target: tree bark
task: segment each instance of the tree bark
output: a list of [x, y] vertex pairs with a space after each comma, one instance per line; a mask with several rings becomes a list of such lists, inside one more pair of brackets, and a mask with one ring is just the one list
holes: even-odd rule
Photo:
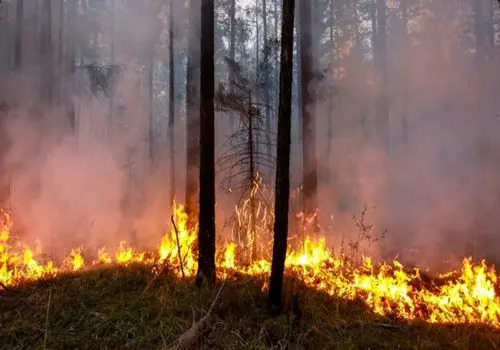
[[[408, 92], [408, 70], [404, 64], [403, 71], [403, 77], [402, 81], [403, 85], [402, 98], [402, 137], [405, 144], [409, 142], [408, 117], [408, 101], [409, 97]], [[407, 0], [401, 0], [402, 22], [403, 28], [404, 30], [403, 35], [403, 39], [404, 51], [407, 52], [410, 47], [409, 43], [408, 26], [408, 15]]]
[[318, 206], [317, 193], [318, 184], [317, 171], [316, 134], [315, 116], [312, 112], [314, 104], [314, 95], [311, 91], [313, 80], [314, 69], [312, 39], [311, 10], [311, 3], [307, 0], [299, 0], [300, 36], [300, 47], [301, 105], [303, 152], [303, 213], [305, 218], [314, 218], [311, 228], [315, 234], [319, 228], [315, 214]]
[[198, 239], [199, 245], [199, 254], [197, 284], [200, 285], [202, 277], [206, 279], [212, 287], [215, 283], [216, 278], [215, 271], [215, 163], [214, 149], [215, 145], [214, 118], [214, 7], [214, 0], [202, 0], [201, 15], [201, 30], [200, 89], [200, 173], [200, 187], [199, 204], [200, 202]]
[[268, 306], [271, 311], [281, 310], [281, 299], [285, 261], [287, 248], [288, 224], [290, 181], [290, 157], [291, 135], [291, 102], [293, 59], [293, 38], [294, 22], [295, 0], [283, 0], [283, 15], [281, 37], [280, 89], [278, 125], [277, 161], [275, 195], [275, 213], [274, 234], [272, 266], [268, 299]]
[[169, 138], [170, 160], [170, 202], [172, 205], [175, 197], [175, 186], [176, 182], [175, 171], [175, 135], [174, 131], [175, 123], [175, 91], [174, 48], [174, 0], [170, 0], [170, 14], [169, 37]]
[[14, 62], [14, 66], [17, 71], [20, 71], [22, 67], [22, 54], [23, 32], [24, 4], [24, 0], [17, 0], [16, 17], [16, 32], [15, 43]]
[[[110, 56], [111, 66], [114, 67], [115, 63], [115, 4], [115, 0], [111, 0], [111, 21], [110, 27], [111, 25], [110, 42]], [[109, 98], [109, 109], [108, 130], [108, 134], [107, 136], [109, 141], [111, 142], [113, 138], [113, 127], [114, 113], [115, 93], [114, 86], [111, 86]]]
[[190, 25], [188, 43], [187, 77], [186, 94], [186, 152], [187, 156], [186, 163], [186, 212], [188, 215], [188, 228], [193, 229], [196, 225], [198, 213], [198, 203], [199, 183], [198, 174], [200, 158], [199, 141], [200, 118], [199, 120], [200, 67], [199, 63], [200, 55], [200, 42], [199, 38], [201, 33], [199, 25], [201, 13], [201, 5], [200, 0], [190, 0], [189, 10], [190, 14]]

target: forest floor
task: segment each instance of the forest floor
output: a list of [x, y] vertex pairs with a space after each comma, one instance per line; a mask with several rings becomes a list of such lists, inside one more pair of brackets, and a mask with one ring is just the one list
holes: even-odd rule
[[[2, 350], [13, 349], [163, 349], [173, 344], [193, 323], [193, 318], [199, 319], [211, 305], [217, 291], [210, 291], [206, 288], [196, 289], [192, 279], [180, 280], [168, 271], [155, 280], [151, 269], [144, 266], [121, 266], [64, 275], [52, 279], [28, 283], [0, 293], [0, 346]], [[197, 348], [214, 349], [470, 349], [494, 349], [500, 346], [500, 331], [481, 326], [434, 325], [391, 320], [373, 314], [360, 302], [350, 302], [330, 297], [302, 286], [299, 281], [287, 280], [285, 284], [285, 312], [279, 316], [270, 316], [266, 310], [266, 293], [262, 291], [265, 278], [236, 275], [228, 278], [213, 309], [213, 318], [209, 328], [198, 342]], [[292, 295], [299, 295], [298, 304]]]

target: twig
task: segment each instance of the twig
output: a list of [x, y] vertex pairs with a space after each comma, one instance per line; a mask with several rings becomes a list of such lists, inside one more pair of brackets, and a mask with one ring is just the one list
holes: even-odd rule
[[224, 280], [206, 315], [203, 317], [179, 337], [175, 345], [171, 346], [168, 350], [173, 350], [192, 349], [194, 345], [199, 338], [206, 330], [212, 317], [212, 311], [215, 305], [219, 298], [221, 292], [225, 284], [226, 280]]
[[49, 313], [51, 301], [52, 286], [49, 291], [49, 295], [48, 299], [46, 315], [45, 321], [45, 325], [44, 342], [44, 347], [42, 348], [46, 349], [47, 342], [48, 338], [48, 329]]
[[180, 263], [180, 267], [182, 275], [183, 280], [185, 279], [185, 275], [183, 265], [183, 261], [181, 251], [179, 236], [178, 231], [174, 218], [173, 214], [171, 217], [171, 220], [175, 231], [177, 244], [179, 259]]

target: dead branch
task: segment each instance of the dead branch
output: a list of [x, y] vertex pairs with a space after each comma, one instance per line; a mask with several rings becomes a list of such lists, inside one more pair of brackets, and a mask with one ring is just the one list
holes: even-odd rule
[[199, 320], [195, 323], [185, 332], [180, 336], [174, 345], [168, 348], [170, 350], [175, 350], [192, 349], [199, 338], [204, 334], [208, 327], [212, 319], [212, 311], [215, 305], [219, 298], [221, 292], [225, 284], [225, 280], [218, 291], [216, 296], [213, 301], [206, 315]]
[[173, 214], [171, 217], [171, 220], [175, 231], [177, 244], [179, 260], [180, 262], [180, 267], [183, 280], [185, 279], [185, 275], [183, 265], [183, 261], [180, 244], [179, 236], [178, 231], [174, 218]]

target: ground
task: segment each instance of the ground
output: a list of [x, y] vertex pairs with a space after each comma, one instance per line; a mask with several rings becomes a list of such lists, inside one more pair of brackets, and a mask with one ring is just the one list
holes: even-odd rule
[[[53, 279], [27, 283], [0, 293], [0, 349], [165, 349], [191, 326], [194, 318], [199, 319], [210, 306], [217, 290], [211, 292], [205, 287], [197, 291], [191, 279], [182, 280], [167, 271], [155, 280], [150, 268], [143, 266], [120, 266], [59, 276]], [[285, 312], [280, 316], [269, 315], [266, 309], [266, 293], [262, 289], [266, 276], [254, 277], [234, 275], [226, 281], [214, 309], [214, 318], [210, 328], [198, 343], [198, 348], [207, 349], [453, 349], [495, 349], [500, 347], [500, 331], [485, 327], [411, 323], [383, 318], [368, 311], [361, 302], [349, 302], [333, 298], [304, 287], [298, 281], [287, 280], [285, 286]]]

